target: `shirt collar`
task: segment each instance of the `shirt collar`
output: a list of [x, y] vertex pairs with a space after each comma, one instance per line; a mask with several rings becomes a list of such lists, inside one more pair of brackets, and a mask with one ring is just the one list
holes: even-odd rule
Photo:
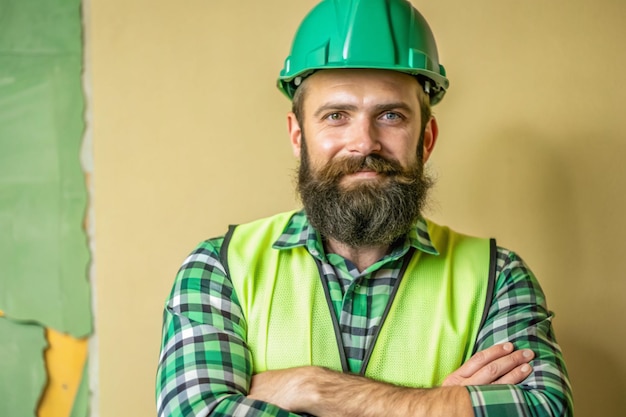
[[[293, 248], [303, 246], [314, 256], [320, 256], [324, 253], [322, 240], [319, 234], [310, 224], [304, 210], [300, 210], [292, 216], [283, 231], [281, 235], [273, 244], [273, 248], [280, 250]], [[403, 243], [400, 244], [393, 250], [391, 255], [402, 253], [406, 253], [409, 247], [413, 247], [428, 254], [439, 255], [430, 237], [428, 230], [428, 222], [425, 218], [420, 217], [413, 228], [409, 231]]]

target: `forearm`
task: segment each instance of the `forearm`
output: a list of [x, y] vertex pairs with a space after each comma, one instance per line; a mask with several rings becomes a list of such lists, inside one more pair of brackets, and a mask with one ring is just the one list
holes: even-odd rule
[[465, 387], [445, 387], [429, 389], [406, 388], [375, 381], [359, 376], [344, 374], [317, 367], [306, 367], [262, 373], [254, 377], [250, 397], [270, 402], [292, 412], [312, 414], [318, 417], [362, 417], [397, 416], [432, 417], [445, 416], [474, 417], [468, 391]]
[[418, 417], [437, 417], [441, 416], [474, 417], [468, 391], [463, 387], [447, 387], [428, 389], [419, 389], [400, 387], [370, 380], [360, 376], [338, 374], [325, 370], [328, 380], [318, 382], [314, 388], [314, 401], [311, 406], [310, 413], [320, 417], [333, 416], [376, 417], [380, 416], [397, 417], [409, 416]]

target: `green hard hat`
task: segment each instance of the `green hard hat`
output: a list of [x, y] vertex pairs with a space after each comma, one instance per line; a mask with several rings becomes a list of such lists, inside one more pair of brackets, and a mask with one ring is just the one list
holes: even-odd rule
[[431, 105], [438, 103], [443, 97], [449, 85], [444, 68], [439, 62], [437, 48], [431, 29], [422, 15], [407, 0], [322, 0], [303, 20], [294, 38], [291, 51], [278, 78], [278, 87], [288, 98], [292, 99], [295, 91], [305, 77], [320, 69], [343, 68], [385, 69], [399, 71], [418, 76], [431, 98]]

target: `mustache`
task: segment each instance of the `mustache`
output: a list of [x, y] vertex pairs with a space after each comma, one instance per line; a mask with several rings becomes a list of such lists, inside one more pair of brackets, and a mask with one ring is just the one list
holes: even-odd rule
[[404, 170], [402, 166], [397, 160], [391, 159], [387, 159], [379, 155], [374, 154], [370, 155], [357, 157], [346, 157], [329, 163], [319, 172], [325, 177], [335, 177], [353, 174], [362, 171], [371, 171], [389, 176], [402, 174]]

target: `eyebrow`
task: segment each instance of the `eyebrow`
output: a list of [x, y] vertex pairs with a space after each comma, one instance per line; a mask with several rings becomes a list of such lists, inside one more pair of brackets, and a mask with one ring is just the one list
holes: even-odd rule
[[334, 103], [330, 102], [325, 104], [320, 107], [315, 111], [314, 116], [317, 118], [323, 113], [330, 110], [337, 111], [345, 111], [347, 110], [352, 111], [357, 110], [357, 107], [358, 106], [344, 103]]
[[398, 109], [403, 110], [410, 112], [414, 111], [407, 103], [403, 102], [394, 102], [392, 103], [384, 103], [374, 106], [374, 109], [378, 112], [382, 112], [390, 110]]
[[[315, 111], [314, 116], [317, 118], [323, 113], [330, 110], [337, 111], [355, 111], [359, 108], [355, 105], [344, 103], [336, 103], [330, 102], [325, 104], [320, 107]], [[379, 113], [390, 110], [399, 109], [404, 110], [408, 112], [412, 112], [414, 111], [407, 103], [403, 102], [393, 102], [389, 103], [384, 103], [378, 104], [373, 107], [375, 113]]]

